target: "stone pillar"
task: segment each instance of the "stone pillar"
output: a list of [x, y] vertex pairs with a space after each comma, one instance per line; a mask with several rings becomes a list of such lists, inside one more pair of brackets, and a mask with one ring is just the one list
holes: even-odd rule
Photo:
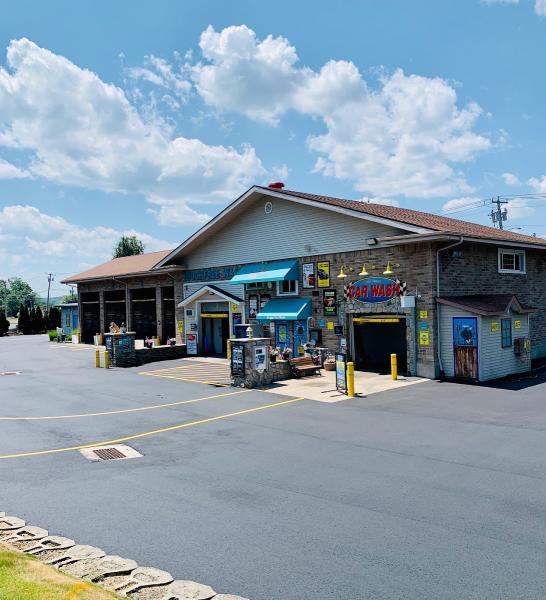
[[135, 333], [131, 332], [112, 334], [109, 333], [105, 334], [105, 341], [106, 349], [109, 355], [111, 365], [115, 367], [131, 367], [136, 365], [135, 340]]
[[163, 319], [163, 310], [162, 291], [160, 285], [156, 285], [155, 288], [156, 310], [156, 334], [160, 339], [160, 343], [164, 344], [166, 341], [162, 339], [163, 335], [162, 329]]
[[126, 288], [126, 327], [128, 331], [132, 329], [132, 321], [131, 292], [127, 285]]
[[178, 344], [185, 343], [184, 318], [184, 308], [178, 308], [178, 304], [182, 301], [184, 296], [183, 291], [183, 275], [180, 271], [179, 273], [175, 273], [173, 282], [174, 286], [175, 317], [176, 339]]
[[109, 330], [106, 326], [105, 321], [105, 312], [104, 291], [100, 289], [99, 294], [99, 304], [100, 326], [100, 333], [103, 333]]

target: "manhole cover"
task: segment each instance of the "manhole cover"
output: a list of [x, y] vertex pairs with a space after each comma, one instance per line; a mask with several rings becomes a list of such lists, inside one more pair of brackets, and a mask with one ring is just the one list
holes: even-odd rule
[[121, 444], [117, 444], [115, 445], [105, 446], [85, 448], [79, 450], [82, 455], [89, 460], [94, 462], [116, 460], [122, 460], [140, 457], [143, 455], [131, 447]]
[[0, 372], [0, 376], [18, 375], [20, 375], [20, 372], [18, 371], [3, 371], [5, 372]]

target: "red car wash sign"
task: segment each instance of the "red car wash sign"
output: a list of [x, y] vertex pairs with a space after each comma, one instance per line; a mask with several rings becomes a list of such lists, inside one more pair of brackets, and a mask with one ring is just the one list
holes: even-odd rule
[[388, 301], [400, 295], [400, 283], [391, 279], [380, 277], [369, 277], [349, 284], [347, 290], [347, 299], [365, 303], [379, 303]]

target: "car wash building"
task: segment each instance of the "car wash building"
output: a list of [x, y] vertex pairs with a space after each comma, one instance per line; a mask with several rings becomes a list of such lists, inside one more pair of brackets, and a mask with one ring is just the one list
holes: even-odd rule
[[108, 332], [112, 322], [119, 326], [124, 323], [128, 331], [135, 331], [137, 340], [148, 338], [159, 338], [161, 344], [177, 336], [181, 341], [182, 332], [176, 320], [176, 304], [182, 300], [182, 277], [177, 267], [154, 269], [158, 262], [171, 252], [161, 251], [114, 259], [66, 279], [61, 283], [76, 284], [78, 288], [78, 306], [80, 329], [80, 338], [82, 342], [92, 344], [96, 334]]
[[[440, 373], [465, 379], [485, 379], [530, 369], [530, 359], [546, 356], [546, 282], [543, 272], [546, 255], [546, 242], [542, 239], [413, 210], [286, 190], [277, 185], [270, 187], [253, 186], [177, 248], [160, 259], [153, 269], [178, 268], [184, 272], [184, 297], [177, 303], [178, 319], [185, 322], [184, 334], [188, 344], [194, 344], [195, 353], [223, 353], [227, 336], [236, 335], [237, 326], [252, 324], [256, 334], [271, 337], [273, 345], [288, 346], [296, 356], [308, 339], [333, 351], [344, 350], [359, 369], [385, 372], [389, 369], [391, 352], [398, 355], [400, 372], [433, 378]], [[461, 336], [459, 318], [477, 319], [475, 328]], [[467, 350], [457, 350], [464, 339]], [[480, 302], [490, 307], [479, 312]]]

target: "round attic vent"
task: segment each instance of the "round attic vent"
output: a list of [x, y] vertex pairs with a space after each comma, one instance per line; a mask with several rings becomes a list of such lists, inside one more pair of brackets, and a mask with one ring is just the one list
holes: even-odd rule
[[265, 214], [271, 214], [271, 213], [273, 209], [273, 205], [271, 201], [267, 201], [264, 207]]

